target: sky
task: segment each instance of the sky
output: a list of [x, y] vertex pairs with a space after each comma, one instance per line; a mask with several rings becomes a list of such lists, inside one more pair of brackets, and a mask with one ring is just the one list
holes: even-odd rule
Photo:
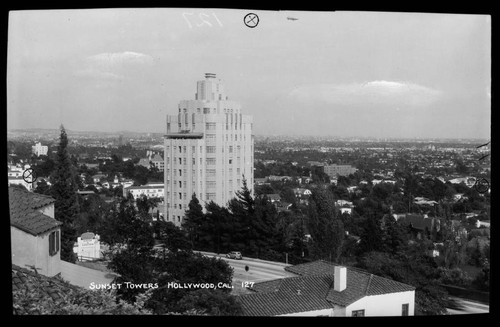
[[[392, 138], [470, 138], [489, 139], [491, 132], [491, 17], [487, 15], [396, 12], [288, 11], [194, 8], [150, 8], [127, 9], [34, 10], [9, 12], [7, 70], [7, 128], [58, 128], [62, 123], [67, 130], [90, 131], [127, 131], [165, 133], [165, 116], [177, 113], [179, 101], [194, 99], [197, 81], [203, 80], [206, 72], [216, 73], [223, 83], [230, 100], [241, 102], [243, 114], [253, 115], [255, 135], [301, 135]], [[259, 16], [258, 26], [245, 26], [244, 18], [249, 12]]]

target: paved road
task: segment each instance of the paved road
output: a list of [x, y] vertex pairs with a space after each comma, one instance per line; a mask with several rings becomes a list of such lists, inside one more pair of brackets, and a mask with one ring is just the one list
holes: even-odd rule
[[489, 313], [489, 305], [481, 303], [454, 297], [449, 298], [455, 301], [455, 305], [453, 305], [453, 308], [448, 308], [448, 313], [452, 315], [469, 314], [474, 314]]
[[[252, 283], [259, 282], [292, 276], [296, 276], [297, 275], [285, 271], [284, 268], [289, 265], [282, 263], [244, 257], [242, 260], [229, 259], [225, 257], [225, 254], [214, 254], [216, 253], [197, 251], [205, 255], [213, 257], [217, 257], [227, 261], [234, 271], [233, 276], [233, 294], [245, 294], [249, 292], [244, 286], [251, 286]], [[248, 270], [244, 269], [248, 266]]]

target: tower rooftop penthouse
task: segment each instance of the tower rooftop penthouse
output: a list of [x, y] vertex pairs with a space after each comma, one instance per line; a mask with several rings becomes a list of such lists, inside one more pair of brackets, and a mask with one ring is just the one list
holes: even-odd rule
[[235, 196], [234, 192], [240, 190], [245, 178], [248, 185], [253, 185], [253, 152], [252, 117], [241, 113], [241, 106], [238, 102], [229, 100], [225, 93], [224, 86], [214, 73], [205, 73], [205, 80], [198, 81], [194, 100], [180, 100], [177, 115], [167, 115], [166, 120], [165, 149], [165, 218], [179, 226], [194, 192], [201, 203], [213, 201], [222, 206]]

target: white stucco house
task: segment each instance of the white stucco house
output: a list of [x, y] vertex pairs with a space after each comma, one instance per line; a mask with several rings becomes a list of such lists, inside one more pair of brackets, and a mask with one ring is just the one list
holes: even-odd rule
[[46, 276], [54, 276], [60, 272], [60, 226], [62, 223], [54, 219], [54, 204], [55, 200], [51, 197], [31, 192], [15, 187], [9, 187], [9, 202], [11, 234], [11, 248], [12, 264], [25, 268], [29, 267]]
[[340, 317], [363, 316], [413, 316], [415, 311], [415, 287], [375, 275], [353, 268], [336, 265], [330, 262], [320, 260], [314, 262], [285, 267], [286, 271], [296, 274], [296, 277], [289, 277], [257, 283], [251, 289], [253, 293], [239, 296], [238, 300], [242, 306], [244, 316], [317, 316]]
[[101, 254], [100, 239], [99, 235], [95, 234], [91, 232], [85, 232], [81, 236], [77, 238], [77, 241], [74, 246], [73, 250], [77, 255], [79, 260], [84, 261], [88, 260], [92, 260], [101, 258]]

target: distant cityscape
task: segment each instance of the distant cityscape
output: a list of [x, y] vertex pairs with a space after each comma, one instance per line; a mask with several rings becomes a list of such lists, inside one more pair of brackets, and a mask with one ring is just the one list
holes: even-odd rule
[[[167, 116], [165, 133], [65, 131], [68, 143], [61, 147], [64, 129], [10, 129], [7, 134], [7, 157], [11, 222], [14, 294], [17, 300], [27, 289], [26, 279], [43, 284], [70, 282], [79, 291], [135, 285], [155, 289], [162, 284], [162, 296], [169, 296], [168, 288], [189, 288], [200, 283], [210, 288], [217, 280], [205, 274], [211, 269], [217, 269], [218, 287], [232, 289], [217, 301], [191, 300], [188, 292], [184, 300], [193, 308], [210, 315], [266, 316], [401, 316], [488, 312], [490, 240], [491, 141], [483, 139], [406, 139], [272, 135], [252, 135], [253, 117], [243, 115], [237, 102], [227, 100], [222, 84], [215, 80], [215, 74], [207, 73], [204, 80], [198, 82], [194, 100], [180, 100], [178, 113]], [[60, 189], [68, 186], [70, 182], [76, 192], [73, 203], [82, 206], [71, 219], [76, 237], [63, 242], [65, 223], [61, 222]], [[113, 312], [183, 312], [189, 316], [194, 312], [166, 299], [137, 309], [112, 308]], [[157, 268], [149, 270], [151, 282], [147, 281], [137, 272], [124, 279], [119, 276], [130, 269], [142, 270], [133, 259], [121, 264], [120, 255], [136, 255], [149, 248], [146, 261]], [[175, 272], [191, 260], [197, 265], [207, 264], [193, 278], [181, 283], [186, 272]], [[416, 294], [439, 303], [430, 305], [416, 301]], [[178, 273], [177, 279], [162, 279], [166, 271]], [[428, 294], [423, 291], [430, 282], [437, 293]], [[218, 258], [225, 263], [206, 263], [203, 258]], [[169, 268], [167, 256], [182, 263]], [[66, 174], [62, 183], [58, 174]], [[479, 306], [468, 301], [481, 301]]]

